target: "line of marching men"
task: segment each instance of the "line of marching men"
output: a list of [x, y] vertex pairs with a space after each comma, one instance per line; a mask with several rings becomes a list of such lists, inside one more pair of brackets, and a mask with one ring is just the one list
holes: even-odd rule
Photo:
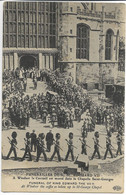
[[[34, 147], [34, 151], [35, 153], [37, 147], [37, 153], [36, 162], [38, 162], [41, 155], [42, 153], [45, 161], [47, 161], [47, 157], [46, 152], [50, 152], [51, 151], [51, 147], [54, 143], [54, 151], [50, 159], [51, 162], [57, 153], [58, 161], [61, 161], [60, 150], [62, 150], [62, 148], [60, 146], [60, 140], [61, 136], [60, 133], [56, 133], [55, 140], [51, 131], [47, 133], [46, 138], [47, 146], [45, 146], [45, 135], [44, 133], [40, 133], [36, 139], [36, 135], [34, 132], [35, 132], [33, 129], [33, 133], [30, 134], [28, 131], [26, 134], [26, 138], [24, 138], [25, 144], [25, 151], [23, 156], [21, 159], [22, 162], [26, 157], [27, 156], [29, 157], [29, 161], [32, 161], [32, 158], [31, 151], [33, 151], [33, 145]], [[112, 158], [113, 158], [119, 155], [119, 154], [122, 155], [122, 137], [123, 135], [121, 130], [119, 131], [118, 132], [116, 137], [117, 141], [117, 150], [112, 146], [111, 141], [111, 137], [112, 133], [110, 132], [107, 133], [106, 140], [106, 148], [105, 152], [103, 160], [104, 159], [106, 159], [108, 152], [110, 153], [111, 157]], [[74, 148], [78, 149], [77, 148], [74, 144], [73, 141], [73, 134], [71, 131], [69, 134], [69, 140], [65, 139], [67, 143], [68, 147], [68, 150], [66, 156], [64, 160], [67, 161], [70, 154], [73, 162], [75, 158], [74, 155]], [[17, 138], [17, 133], [14, 131], [11, 136], [12, 136], [12, 139], [8, 138], [11, 146], [8, 154], [6, 158], [8, 160], [12, 152], [14, 153], [15, 160], [17, 160], [17, 154], [16, 149], [18, 149], [17, 147], [17, 143], [16, 136]], [[99, 159], [101, 159], [100, 150], [100, 148], [102, 148], [99, 144], [99, 133], [97, 130], [94, 134], [94, 139], [93, 137], [94, 143], [94, 151], [91, 158], [89, 159], [91, 160], [97, 155]], [[86, 136], [84, 133], [81, 138], [78, 139], [82, 142], [81, 143], [82, 147], [81, 154], [87, 155], [87, 147], [89, 147], [86, 142]], [[116, 150], [116, 155], [113, 155], [112, 149]]]

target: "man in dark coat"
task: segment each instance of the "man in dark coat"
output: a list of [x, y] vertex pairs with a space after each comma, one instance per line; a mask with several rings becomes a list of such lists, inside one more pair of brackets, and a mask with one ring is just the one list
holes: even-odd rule
[[53, 138], [52, 130], [51, 130], [47, 133], [46, 137], [46, 141], [48, 152], [52, 151], [51, 150], [51, 146], [53, 145], [54, 136]]
[[30, 136], [31, 138], [31, 151], [33, 151], [33, 145], [34, 147], [34, 152], [36, 152], [36, 137], [37, 137], [35, 133], [35, 131], [34, 129]]

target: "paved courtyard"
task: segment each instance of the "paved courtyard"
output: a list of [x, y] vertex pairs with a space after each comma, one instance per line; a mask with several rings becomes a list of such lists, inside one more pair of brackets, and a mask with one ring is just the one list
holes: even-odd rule
[[[32, 152], [33, 161], [31, 162], [28, 161], [26, 164], [27, 158], [24, 162], [15, 161], [11, 158], [8, 160], [3, 160], [2, 164], [2, 168], [5, 169], [13, 169], [28, 168], [49, 167], [57, 167], [68, 166], [68, 165], [72, 166], [73, 162], [71, 162], [71, 155], [68, 162], [65, 162], [64, 159], [67, 152], [67, 143], [64, 139], [68, 139], [69, 132], [73, 132], [74, 134], [74, 138], [73, 140], [74, 144], [77, 148], [78, 149], [74, 149], [74, 154], [76, 158], [81, 152], [81, 144], [79, 140], [81, 136], [81, 128], [83, 124], [83, 120], [84, 114], [82, 115], [82, 119], [79, 123], [76, 121], [74, 121], [74, 127], [72, 128], [67, 129], [56, 127], [54, 127], [53, 129], [48, 117], [47, 123], [45, 124], [42, 123], [41, 119], [37, 120], [30, 118], [30, 123], [29, 127], [26, 127], [26, 130], [20, 129], [16, 129], [18, 128], [14, 127], [8, 130], [3, 130], [2, 135], [2, 156], [5, 157], [9, 151], [10, 145], [7, 137], [11, 137], [11, 133], [14, 131], [18, 132], [17, 133], [17, 143], [18, 141], [17, 147], [18, 147], [17, 151], [17, 155], [20, 159], [23, 156], [24, 152], [25, 145], [24, 141], [25, 135], [27, 131], [31, 133], [33, 129], [34, 129], [37, 135], [40, 133], [44, 133], [46, 134], [51, 128], [54, 135], [54, 138], [57, 132], [61, 133], [60, 146], [62, 149], [60, 152], [61, 156], [63, 160], [62, 162], [58, 162], [57, 159], [57, 155], [52, 162], [44, 162], [44, 159], [42, 155], [39, 162], [35, 162], [36, 157], [36, 153]], [[111, 163], [123, 157], [123, 155], [112, 159], [110, 158], [109, 153], [106, 160], [102, 160], [106, 149], [106, 133], [105, 126], [103, 125], [96, 125], [95, 130], [95, 131], [99, 131], [100, 135], [100, 143], [99, 143], [102, 148], [100, 148], [100, 153], [102, 158], [100, 160], [96, 158], [94, 158], [91, 162], [90, 157], [92, 156], [94, 149], [94, 141], [93, 143], [94, 132], [89, 132], [88, 134], [87, 141], [87, 145], [91, 148], [87, 147], [87, 152], [89, 159], [89, 165], [96, 164], [100, 165], [101, 164]], [[37, 90], [33, 90], [33, 84], [31, 79], [28, 79], [28, 82], [26, 94], [32, 95], [34, 93], [44, 93], [47, 91], [47, 87], [46, 83], [38, 81], [38, 85]], [[112, 138], [112, 145], [116, 148], [112, 150], [114, 155], [116, 152], [117, 146], [116, 141], [116, 137], [117, 133], [113, 133]], [[49, 160], [54, 150], [54, 146], [52, 146], [51, 151], [51, 153], [47, 152], [47, 156], [48, 160]], [[13, 153], [12, 156], [10, 157], [13, 157]]]

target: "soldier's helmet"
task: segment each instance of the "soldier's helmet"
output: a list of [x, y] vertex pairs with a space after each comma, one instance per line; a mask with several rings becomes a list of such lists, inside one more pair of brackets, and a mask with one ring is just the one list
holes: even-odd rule
[[15, 132], [16, 131], [12, 132], [12, 136], [11, 134], [12, 138], [16, 138], [17, 137], [17, 133]]
[[72, 139], [73, 137], [73, 133], [71, 131], [69, 134], [69, 138]]
[[60, 139], [60, 134], [58, 133], [56, 133], [56, 138], [59, 139]]
[[96, 131], [94, 134], [95, 137], [98, 138], [99, 138], [99, 132]]
[[28, 131], [26, 134], [26, 138], [29, 138], [30, 137], [30, 133]]

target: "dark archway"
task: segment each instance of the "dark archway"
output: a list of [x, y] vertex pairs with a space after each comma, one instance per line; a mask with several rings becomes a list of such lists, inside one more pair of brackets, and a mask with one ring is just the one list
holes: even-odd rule
[[34, 67], [38, 67], [37, 61], [36, 58], [30, 55], [25, 55], [21, 57], [20, 60], [20, 68], [22, 68], [22, 67], [27, 70], [28, 69], [32, 69]]

